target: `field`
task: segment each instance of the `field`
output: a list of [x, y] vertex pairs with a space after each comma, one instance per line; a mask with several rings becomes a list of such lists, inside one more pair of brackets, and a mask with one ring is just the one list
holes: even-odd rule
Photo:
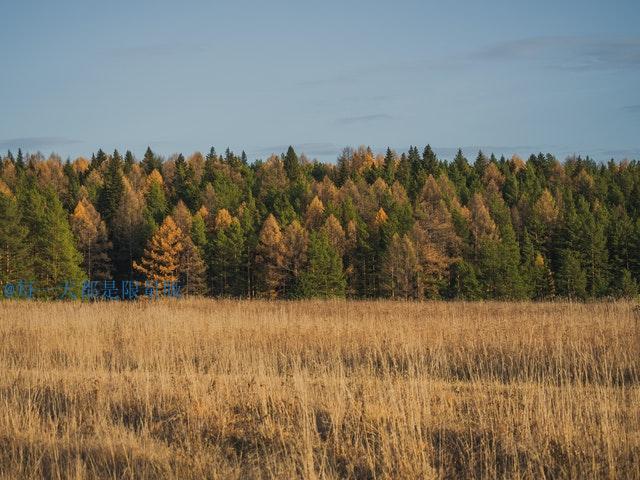
[[0, 478], [355, 478], [640, 478], [640, 321], [631, 303], [501, 303], [283, 302], [186, 300], [170, 302], [93, 304], [21, 302], [0, 302]]

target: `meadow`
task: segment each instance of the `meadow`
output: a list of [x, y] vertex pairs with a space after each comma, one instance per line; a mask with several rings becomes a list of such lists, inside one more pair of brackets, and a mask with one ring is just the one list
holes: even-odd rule
[[632, 303], [367, 302], [335, 301], [272, 302], [192, 299], [175, 301], [95, 303], [0, 302], [0, 478], [230, 478], [381, 479], [420, 478], [640, 478], [640, 318]]

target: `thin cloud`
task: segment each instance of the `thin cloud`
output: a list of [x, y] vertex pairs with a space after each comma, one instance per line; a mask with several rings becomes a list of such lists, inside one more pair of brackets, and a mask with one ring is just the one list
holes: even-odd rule
[[35, 150], [44, 148], [64, 146], [81, 143], [84, 143], [82, 141], [61, 137], [46, 137], [30, 137], [16, 138], [0, 140], [0, 148], [5, 149], [16, 149], [20, 148], [24, 150]]
[[572, 70], [600, 70], [640, 68], [640, 37], [610, 38], [605, 38], [594, 36], [541, 36], [498, 43], [470, 53], [466, 58], [471, 61], [489, 61], [502, 62], [521, 61], [534, 62], [549, 68]]
[[640, 104], [636, 105], [629, 105], [622, 107], [622, 110], [628, 113], [635, 114], [640, 114]]
[[350, 125], [364, 123], [368, 123], [376, 121], [385, 120], [389, 120], [393, 118], [393, 117], [387, 114], [373, 114], [358, 116], [343, 117], [335, 120], [336, 123], [342, 125]]
[[143, 58], [152, 56], [157, 57], [171, 56], [195, 53], [204, 53], [210, 48], [202, 44], [176, 43], [161, 43], [163, 44], [135, 45], [109, 49], [108, 51], [112, 56], [120, 58]]
[[[296, 152], [314, 156], [324, 156], [333, 155], [339, 153], [341, 149], [333, 143], [323, 142], [310, 142], [308, 143], [301, 143], [292, 145]], [[264, 155], [279, 154], [284, 152], [288, 149], [289, 145], [283, 145], [278, 145], [266, 147], [260, 147], [254, 152], [259, 155]]]

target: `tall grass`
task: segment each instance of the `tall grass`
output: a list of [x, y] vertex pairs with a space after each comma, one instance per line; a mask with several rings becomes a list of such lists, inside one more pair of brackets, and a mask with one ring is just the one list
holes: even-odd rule
[[0, 302], [0, 478], [394, 478], [640, 478], [640, 322], [629, 303], [571, 304], [495, 303], [303, 302], [281, 303], [238, 301], [186, 300], [176, 302], [91, 304], [21, 302]]

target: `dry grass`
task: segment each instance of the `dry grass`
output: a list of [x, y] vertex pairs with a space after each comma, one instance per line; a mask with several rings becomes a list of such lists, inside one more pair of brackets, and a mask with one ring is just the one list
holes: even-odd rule
[[284, 303], [190, 300], [171, 303], [0, 303], [0, 478], [440, 478], [640, 478], [640, 321], [627, 303], [600, 304], [321, 302]]

